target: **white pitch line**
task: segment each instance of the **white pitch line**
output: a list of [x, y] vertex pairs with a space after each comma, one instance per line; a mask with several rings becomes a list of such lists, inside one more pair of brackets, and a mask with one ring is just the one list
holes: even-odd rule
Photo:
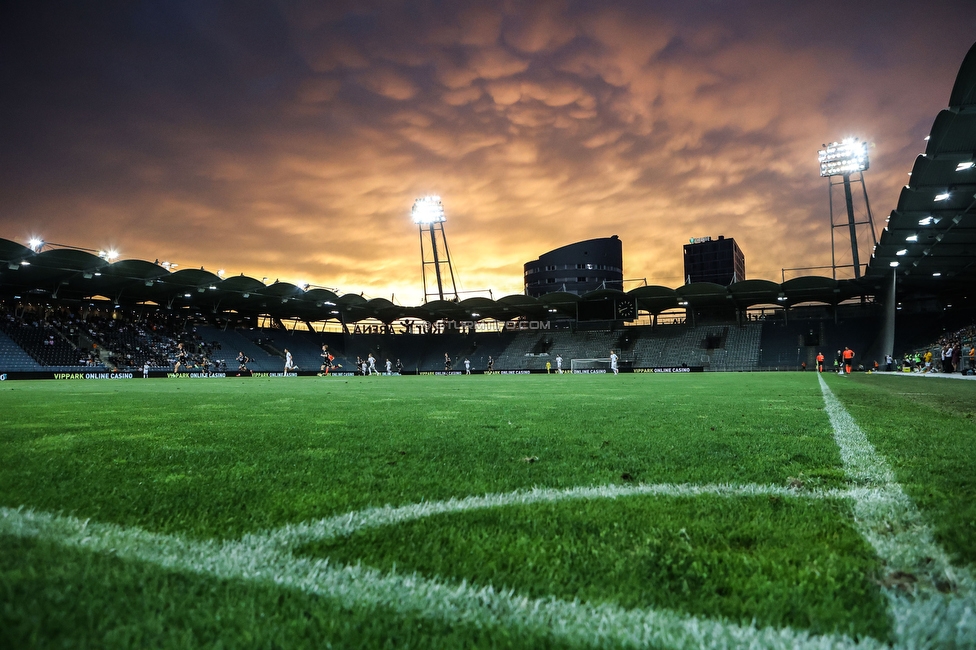
[[828, 416], [833, 427], [845, 469], [851, 479], [864, 489], [851, 491], [855, 521], [859, 531], [885, 563], [889, 577], [913, 580], [909, 593], [890, 586], [883, 589], [889, 601], [889, 612], [893, 620], [893, 630], [900, 646], [910, 648], [976, 648], [976, 585], [967, 569], [953, 567], [948, 556], [936, 542], [921, 513], [897, 481], [893, 472], [824, 381], [818, 374]]
[[[641, 609], [628, 610], [609, 604], [594, 605], [551, 598], [531, 599], [509, 591], [429, 580], [418, 575], [386, 574], [359, 566], [332, 566], [328, 560], [294, 557], [289, 547], [311, 539], [310, 535], [348, 534], [356, 528], [335, 519], [289, 527], [263, 535], [250, 535], [237, 542], [196, 541], [129, 528], [16, 509], [0, 508], [0, 534], [38, 538], [173, 570], [281, 586], [332, 598], [349, 607], [384, 607], [402, 614], [516, 630], [538, 630], [576, 645], [597, 647], [740, 648], [785, 649], [873, 649], [886, 647], [871, 637], [856, 641], [845, 635], [816, 635], [790, 628], [757, 627], [677, 613], [669, 610]], [[511, 504], [644, 495], [693, 496], [711, 494], [731, 497], [769, 495], [820, 498], [844, 497], [844, 493], [806, 492], [764, 485], [722, 486], [651, 486], [582, 488], [520, 492], [386, 509], [372, 509], [358, 513], [365, 526], [387, 524], [432, 514]]]
[[804, 490], [775, 485], [749, 484], [742, 485], [722, 484], [701, 485], [683, 484], [641, 484], [633, 486], [610, 485], [562, 489], [536, 488], [529, 490], [452, 499], [436, 502], [424, 502], [396, 507], [390, 505], [356, 511], [323, 520], [290, 525], [264, 533], [255, 534], [255, 538], [267, 538], [282, 548], [294, 548], [305, 543], [347, 536], [358, 530], [402, 523], [436, 515], [507, 506], [559, 502], [569, 500], [615, 499], [620, 497], [644, 496], [694, 497], [708, 495], [731, 497], [774, 496], [818, 499], [833, 498], [852, 498], [847, 490]]

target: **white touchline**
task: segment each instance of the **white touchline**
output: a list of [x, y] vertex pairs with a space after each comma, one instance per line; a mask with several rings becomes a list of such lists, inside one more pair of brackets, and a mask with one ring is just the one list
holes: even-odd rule
[[317, 522], [288, 526], [265, 534], [249, 535], [238, 541], [191, 541], [184, 538], [19, 509], [0, 508], [0, 534], [39, 538], [179, 571], [272, 584], [333, 598], [349, 607], [379, 606], [405, 614], [507, 628], [540, 630], [576, 645], [601, 646], [691, 648], [834, 649], [887, 647], [875, 639], [854, 640], [845, 635], [816, 635], [790, 628], [757, 627], [654, 609], [627, 610], [610, 604], [593, 605], [550, 598], [533, 599], [488, 587], [439, 582], [416, 575], [386, 574], [359, 566], [334, 566], [326, 559], [295, 557], [290, 550], [311, 540], [349, 534], [362, 526], [386, 525], [434, 514], [518, 504], [638, 496], [696, 496], [708, 494], [731, 497], [777, 495], [798, 498], [846, 498], [844, 491], [804, 491], [768, 485], [725, 486], [662, 485], [612, 486], [551, 490], [543, 489], [419, 504], [397, 508], [376, 508]]
[[855, 520], [858, 529], [885, 563], [887, 572], [893, 583], [910, 584], [911, 588], [904, 592], [893, 586], [884, 587], [896, 637], [900, 646], [915, 648], [976, 648], [976, 590], [972, 576], [967, 570], [953, 567], [948, 557], [935, 541], [931, 530], [915, 505], [896, 480], [893, 472], [818, 373], [826, 408], [847, 474], [861, 488], [866, 488], [867, 493], [856, 488], [851, 490]]

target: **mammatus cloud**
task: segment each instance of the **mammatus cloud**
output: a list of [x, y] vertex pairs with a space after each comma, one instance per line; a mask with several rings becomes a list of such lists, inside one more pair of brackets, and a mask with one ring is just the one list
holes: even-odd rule
[[[913, 16], [842, 44], [822, 41], [822, 26], [775, 10], [760, 16], [732, 16], [710, 2], [680, 10], [623, 2], [578, 9], [574, 2], [457, 2], [433, 11], [412, 3], [294, 4], [256, 25], [243, 13], [231, 22], [183, 8], [164, 38], [110, 34], [90, 73], [109, 99], [100, 103], [52, 80], [47, 93], [24, 102], [44, 109], [35, 119], [24, 174], [9, 190], [0, 220], [5, 238], [41, 232], [51, 239], [99, 248], [108, 238], [127, 255], [322, 285], [411, 304], [421, 302], [419, 235], [408, 214], [415, 197], [439, 193], [447, 210], [447, 241], [465, 290], [492, 289], [495, 296], [522, 292], [522, 264], [555, 247], [581, 239], [618, 234], [624, 242], [625, 276], [672, 286], [682, 284], [681, 247], [691, 236], [734, 236], [747, 256], [747, 276], [779, 279], [782, 268], [830, 263], [826, 181], [818, 177], [815, 154], [823, 142], [853, 134], [872, 141], [872, 168], [866, 176], [878, 227], [892, 208], [936, 112], [944, 105], [972, 32], [960, 25], [936, 42], [918, 38], [911, 56], [899, 54], [900, 37], [938, 28]], [[180, 38], [188, 41], [186, 58], [176, 51]], [[105, 66], [124, 54], [128, 63]], [[866, 42], [878, 51], [859, 52]]]

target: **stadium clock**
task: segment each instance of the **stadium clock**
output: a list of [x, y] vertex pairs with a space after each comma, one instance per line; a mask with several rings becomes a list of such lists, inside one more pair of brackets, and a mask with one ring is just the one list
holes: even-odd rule
[[628, 301], [624, 302], [618, 302], [616, 305], [616, 309], [617, 319], [622, 320], [631, 320], [636, 318], [636, 304], [632, 301]]

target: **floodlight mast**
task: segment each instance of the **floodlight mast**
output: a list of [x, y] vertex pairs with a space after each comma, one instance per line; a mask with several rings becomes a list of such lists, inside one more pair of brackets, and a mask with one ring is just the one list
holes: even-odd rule
[[[861, 269], [857, 239], [857, 225], [869, 224], [873, 245], [878, 244], [863, 173], [870, 165], [867, 148], [867, 143], [856, 138], [848, 138], [842, 141], [831, 143], [818, 152], [821, 177], [828, 177], [829, 185], [830, 216], [831, 224], [831, 246], [833, 279], [837, 279], [837, 269], [847, 265], [838, 266], [836, 260], [835, 228], [847, 227], [851, 242], [852, 264], [855, 280], [861, 277]], [[848, 223], [836, 224], [833, 207], [833, 188], [835, 184], [843, 184]], [[865, 220], [857, 221], [854, 212], [854, 202], [851, 186], [851, 177], [854, 173], [858, 175], [855, 181], [861, 183], [867, 215]], [[841, 183], [836, 183], [831, 179], [840, 176], [842, 179]]]
[[[447, 299], [457, 302], [459, 300], [450, 255], [443, 224], [446, 220], [442, 203], [439, 196], [427, 196], [416, 199], [411, 213], [414, 223], [418, 224], [420, 235], [422, 262], [422, 272], [425, 297], [425, 304], [432, 295], [441, 300], [445, 300], [444, 283], [441, 266], [446, 265], [450, 278], [452, 291], [447, 294]], [[436, 293], [428, 289], [428, 266], [433, 266], [437, 287]], [[425, 244], [425, 229], [429, 236], [431, 256], [428, 260]], [[438, 246], [438, 231], [443, 247], [445, 258], [441, 258]]]

